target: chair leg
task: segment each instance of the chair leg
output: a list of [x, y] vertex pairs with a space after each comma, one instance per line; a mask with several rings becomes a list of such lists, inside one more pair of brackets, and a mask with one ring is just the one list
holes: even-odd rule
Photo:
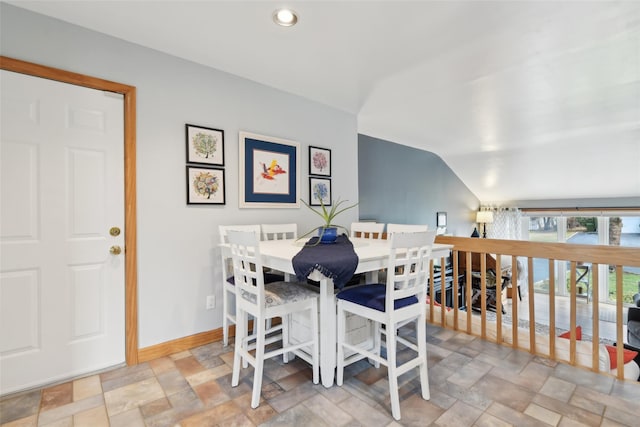
[[246, 358], [242, 357], [241, 353], [245, 350], [247, 331], [247, 314], [243, 311], [236, 312], [236, 332], [235, 341], [234, 358], [232, 374], [232, 381], [231, 383], [232, 387], [236, 387], [239, 383], [240, 365], [246, 362]]
[[265, 319], [261, 319], [260, 321], [254, 322], [254, 331], [256, 331], [256, 342], [255, 357], [256, 359], [253, 386], [251, 407], [254, 409], [258, 407], [260, 402], [261, 389], [264, 367], [265, 339]]
[[229, 312], [228, 291], [223, 288], [223, 346], [228, 346], [229, 336]]
[[318, 385], [319, 381], [319, 367], [320, 363], [319, 356], [319, 325], [318, 314], [317, 299], [312, 306], [311, 310], [312, 328], [313, 337], [315, 338], [312, 346], [313, 378], [313, 383]]
[[343, 385], [344, 366], [344, 349], [343, 344], [345, 340], [345, 318], [346, 314], [342, 307], [341, 301], [338, 301], [337, 318], [337, 362], [336, 383], [339, 387]]
[[386, 337], [388, 378], [390, 391], [390, 399], [392, 410], [392, 415], [395, 420], [401, 420], [399, 397], [397, 367], [397, 361], [396, 354], [397, 350], [396, 333], [397, 335], [396, 325], [390, 324], [386, 324], [385, 328], [386, 330]]
[[416, 337], [418, 345], [418, 356], [421, 361], [419, 368], [422, 397], [425, 401], [430, 399], [430, 391], [428, 373], [426, 334], [426, 319], [418, 317], [417, 321], [416, 330]]
[[[291, 315], [286, 315], [281, 317], [282, 327], [281, 331], [282, 335], [282, 344], [283, 348], [289, 347], [289, 323], [291, 319]], [[283, 358], [283, 363], [288, 363], [289, 361], [290, 353], [285, 351], [282, 356]], [[271, 322], [269, 319], [269, 327], [271, 326]]]
[[[374, 335], [373, 339], [374, 345], [373, 353], [380, 357], [381, 351], [381, 334], [382, 334], [381, 330], [380, 323], [375, 321], [371, 321], [373, 325], [373, 331]], [[373, 364], [376, 369], [380, 369], [380, 362], [376, 359]]]

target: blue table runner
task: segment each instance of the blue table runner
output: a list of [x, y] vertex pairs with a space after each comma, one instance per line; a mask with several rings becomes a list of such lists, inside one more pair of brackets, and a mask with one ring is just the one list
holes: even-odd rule
[[333, 279], [335, 288], [342, 289], [345, 285], [352, 277], [358, 265], [359, 260], [357, 255], [354, 250], [353, 245], [346, 235], [343, 234], [337, 237], [335, 243], [327, 244], [317, 243], [318, 237], [311, 238], [307, 243], [292, 260], [293, 267], [298, 280], [305, 281], [309, 275], [313, 270], [317, 270], [324, 275]]

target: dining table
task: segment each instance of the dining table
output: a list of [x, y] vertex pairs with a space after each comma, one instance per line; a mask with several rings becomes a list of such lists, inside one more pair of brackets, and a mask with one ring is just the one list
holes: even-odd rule
[[[307, 278], [319, 284], [319, 316], [320, 366], [321, 382], [327, 388], [332, 386], [334, 382], [337, 356], [337, 306], [335, 294], [336, 289], [333, 279], [324, 274], [318, 269], [314, 269], [309, 272]], [[349, 238], [358, 259], [354, 274], [365, 273], [367, 283], [377, 282], [377, 272], [386, 268], [390, 252], [389, 241], [382, 239]], [[262, 262], [264, 267], [283, 272], [289, 278], [296, 276], [293, 260], [307, 242], [303, 240], [290, 240], [272, 240], [260, 241], [259, 248]], [[433, 243], [431, 258], [435, 259], [447, 257], [454, 245]], [[223, 251], [229, 252], [227, 243], [219, 245]]]

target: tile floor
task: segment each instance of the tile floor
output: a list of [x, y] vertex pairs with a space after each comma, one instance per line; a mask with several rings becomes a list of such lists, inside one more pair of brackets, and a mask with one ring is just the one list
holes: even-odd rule
[[3, 427], [44, 426], [58, 427], [77, 426], [183, 426], [385, 426], [542, 426], [546, 425], [561, 426], [637, 426], [640, 418], [640, 383], [618, 381], [611, 377], [556, 363], [464, 334], [428, 325], [428, 351], [431, 392], [431, 401], [421, 400], [419, 380], [412, 372], [401, 377], [401, 399], [402, 421], [396, 422], [391, 418], [386, 368], [376, 369], [364, 361], [351, 365], [345, 373], [345, 385], [328, 388], [312, 384], [310, 367], [298, 360], [285, 365], [278, 360], [267, 361], [261, 404], [255, 411], [249, 407], [253, 368], [243, 370], [239, 387], [231, 388], [232, 347], [225, 348], [217, 342], [134, 366], [121, 368], [46, 388], [4, 397], [0, 402], [0, 423]]

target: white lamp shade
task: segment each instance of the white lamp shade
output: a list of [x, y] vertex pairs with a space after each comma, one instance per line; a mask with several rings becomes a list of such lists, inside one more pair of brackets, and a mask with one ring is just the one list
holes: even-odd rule
[[489, 223], [493, 223], [493, 212], [489, 211], [479, 211], [477, 212], [476, 221], [478, 223], [483, 223], [481, 224]]

